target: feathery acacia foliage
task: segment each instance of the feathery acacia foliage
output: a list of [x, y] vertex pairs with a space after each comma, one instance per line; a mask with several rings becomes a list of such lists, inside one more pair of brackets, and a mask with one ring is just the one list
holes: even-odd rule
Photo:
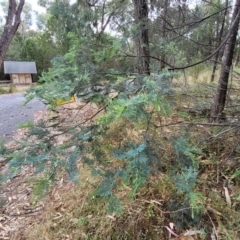
[[[190, 18], [196, 18], [192, 24], [187, 22], [183, 26], [179, 25], [168, 34], [165, 33], [160, 43], [153, 44], [151, 40], [159, 36], [151, 35], [148, 51], [152, 57], [150, 64], [151, 75], [148, 71], [136, 71], [136, 57], [150, 57], [148, 56], [134, 56], [134, 37], [139, 37], [139, 25], [134, 25], [133, 17], [129, 14], [124, 19], [123, 10], [132, 13], [134, 7], [119, 3], [109, 2], [104, 5], [101, 1], [93, 3], [82, 3], [78, 0], [78, 4], [84, 4], [84, 11], [77, 5], [71, 6], [71, 11], [82, 12], [77, 20], [63, 7], [62, 2], [52, 7], [53, 15], [50, 20], [52, 29], [58, 19], [56, 15], [59, 9], [63, 11], [61, 24], [66, 24], [69, 31], [65, 34], [61, 32], [61, 26], [55, 31], [58, 40], [64, 42], [61, 54], [52, 60], [52, 68], [42, 74], [39, 85], [35, 88], [30, 90], [27, 95], [28, 101], [37, 96], [46, 101], [51, 109], [57, 111], [57, 99], [65, 100], [74, 95], [85, 103], [96, 103], [98, 108], [97, 112], [83, 121], [70, 126], [61, 124], [61, 119], [54, 119], [47, 122], [41, 122], [29, 128], [29, 139], [33, 137], [34, 141], [28, 139], [20, 143], [18, 149], [13, 153], [1, 146], [0, 152], [9, 163], [10, 172], [8, 177], [12, 177], [19, 173], [24, 165], [33, 165], [37, 174], [41, 174], [41, 178], [36, 182], [35, 194], [44, 195], [50, 187], [57, 179], [59, 174], [63, 174], [69, 180], [77, 183], [81, 174], [79, 163], [87, 164], [91, 170], [100, 180], [92, 194], [93, 198], [103, 200], [106, 205], [106, 212], [120, 216], [123, 210], [119, 195], [120, 190], [126, 187], [132, 200], [136, 200], [139, 192], [150, 182], [151, 178], [164, 174], [171, 187], [171, 191], [175, 192], [175, 199], [170, 199], [167, 205], [169, 211], [169, 218], [181, 229], [198, 226], [200, 222], [206, 200], [205, 196], [198, 191], [197, 185], [200, 175], [199, 163], [197, 156], [203, 153], [191, 140], [191, 134], [187, 138], [186, 133], [170, 132], [164, 135], [158, 140], [162, 132], [156, 130], [158, 123], [172, 117], [173, 110], [176, 106], [172, 84], [172, 78], [178, 75], [161, 68], [168, 64], [188, 64], [195, 60], [180, 51], [179, 58], [170, 56], [166, 53], [176, 54], [181, 47], [188, 48], [183, 36], [193, 29], [191, 33], [194, 37], [190, 39], [195, 40], [204, 27], [200, 28], [194, 28], [201, 23], [197, 16], [204, 16], [203, 10], [196, 8]], [[108, 11], [108, 17], [113, 19], [112, 26], [123, 32], [121, 38], [105, 33], [104, 15], [99, 18], [101, 6], [103, 11]], [[165, 14], [166, 19], [152, 19], [143, 26], [154, 29], [159, 22], [166, 22], [171, 13], [181, 13], [169, 4], [169, 11]], [[116, 24], [119, 19], [132, 24], [128, 30]], [[60, 134], [67, 134], [67, 140], [59, 144], [54, 141]], [[205, 57], [208, 53], [201, 51], [194, 50], [199, 58]], [[170, 41], [177, 33], [182, 41]], [[182, 9], [183, 15], [179, 18], [183, 18], [188, 6], [184, 5]], [[83, 27], [81, 32], [75, 28], [78, 24]], [[138, 46], [138, 53], [143, 46]], [[86, 123], [91, 119], [91, 124]], [[162, 9], [164, 6], [156, 6]]]
[[[79, 160], [87, 164], [91, 167], [93, 172], [101, 177], [102, 181], [93, 194], [107, 200], [109, 212], [113, 212], [118, 215], [122, 209], [117, 196], [117, 189], [123, 184], [132, 188], [131, 195], [133, 199], [137, 192], [146, 183], [151, 175], [156, 173], [156, 166], [160, 166], [158, 171], [161, 171], [161, 160], [152, 154], [158, 149], [153, 149], [152, 144], [154, 130], [153, 119], [156, 114], [167, 117], [171, 115], [171, 102], [166, 99], [171, 91], [171, 83], [170, 78], [172, 75], [167, 72], [163, 72], [157, 75], [147, 76], [136, 75], [130, 78], [116, 77], [111, 76], [111, 82], [104, 86], [98, 91], [92, 87], [87, 91], [90, 81], [83, 77], [79, 76], [80, 81], [60, 81], [54, 73], [57, 69], [53, 69], [47, 74], [53, 78], [43, 78], [45, 83], [30, 91], [28, 96], [38, 96], [45, 99], [50, 103], [54, 103], [55, 99], [59, 98], [61, 92], [56, 89], [63, 89], [61, 85], [65, 82], [64, 93], [62, 97], [71, 95], [79, 84], [84, 91], [77, 94], [85, 97], [85, 101], [93, 101], [98, 103], [100, 108], [104, 111], [100, 114], [91, 126], [77, 125], [73, 128], [67, 126], [63, 131], [71, 136], [68, 142], [58, 146], [54, 144], [54, 136], [48, 130], [48, 125], [40, 124], [37, 126], [30, 126], [29, 135], [34, 135], [37, 139], [35, 144], [23, 142], [21, 147], [25, 147], [26, 152], [18, 154], [16, 158], [10, 160], [9, 165], [11, 172], [11, 177], [18, 173], [22, 166], [30, 164], [34, 165], [36, 169], [36, 173], [44, 172], [49, 180], [54, 181], [58, 168], [65, 169], [69, 180], [77, 182], [79, 173], [77, 166]], [[169, 175], [175, 175], [173, 181], [180, 194], [186, 194], [186, 201], [189, 202], [193, 199], [193, 190], [197, 175], [197, 166], [195, 156], [201, 152], [197, 149], [189, 145], [185, 139], [180, 138], [172, 142], [176, 153], [176, 161]], [[121, 139], [115, 139], [116, 136], [112, 135], [110, 128], [115, 124], [122, 121], [131, 124], [131, 128], [136, 131], [138, 137], [128, 136]], [[110, 98], [107, 94], [113, 90], [118, 93], [116, 97]], [[39, 187], [49, 187], [41, 182]], [[68, 72], [67, 66], [64, 72]], [[117, 127], [114, 131], [118, 131]], [[60, 64], [62, 70], [62, 63]]]

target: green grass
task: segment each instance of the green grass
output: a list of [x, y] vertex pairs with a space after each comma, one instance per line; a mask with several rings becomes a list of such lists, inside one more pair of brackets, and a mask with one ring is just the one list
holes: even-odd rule
[[20, 129], [28, 128], [33, 126], [35, 124], [31, 121], [28, 121], [28, 122], [21, 124], [18, 125], [17, 128]]

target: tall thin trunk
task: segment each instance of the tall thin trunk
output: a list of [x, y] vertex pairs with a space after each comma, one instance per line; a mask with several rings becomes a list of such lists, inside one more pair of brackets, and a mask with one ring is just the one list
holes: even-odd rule
[[240, 53], [237, 53], [236, 57], [235, 66], [239, 66], [240, 60]]
[[149, 44], [148, 23], [148, 7], [147, 0], [133, 0], [134, 10], [135, 23], [138, 27], [137, 26], [138, 31], [135, 33], [135, 37], [136, 59], [136, 71], [141, 74], [145, 74], [150, 75], [150, 63]]
[[[165, 0], [164, 3], [163, 18], [162, 32], [162, 36], [161, 36], [164, 41], [166, 37], [166, 32], [167, 20], [167, 16], [168, 4], [168, 0]], [[166, 53], [163, 51], [161, 54], [161, 68], [162, 70], [165, 66], [166, 58]]]
[[221, 67], [221, 72], [216, 93], [214, 99], [214, 101], [212, 105], [211, 114], [211, 121], [218, 121], [222, 116], [223, 111], [225, 106], [227, 93], [228, 86], [228, 82], [230, 71], [232, 64], [233, 60], [233, 56], [237, 37], [240, 20], [240, 0], [236, 0], [234, 8], [230, 26], [229, 31], [231, 31], [231, 34], [226, 45], [225, 46]]
[[18, 6], [16, 0], [9, 0], [8, 14], [6, 19], [6, 23], [4, 27], [3, 33], [0, 40], [0, 66], [1, 66], [4, 59], [4, 57], [13, 38], [21, 22], [21, 17], [20, 19], [21, 14], [25, 1], [26, 0], [20, 0]]
[[[221, 43], [222, 38], [225, 24], [225, 20], [227, 15], [228, 8], [227, 10], [228, 4], [228, 0], [226, 0], [225, 8], [226, 8], [224, 12], [223, 18], [220, 31], [219, 34], [217, 42], [217, 46], [218, 48]], [[211, 77], [211, 82], [215, 81], [214, 80], [217, 67], [218, 62], [217, 62], [219, 57], [220, 51], [220, 49], [216, 54], [214, 58], [214, 64]]]

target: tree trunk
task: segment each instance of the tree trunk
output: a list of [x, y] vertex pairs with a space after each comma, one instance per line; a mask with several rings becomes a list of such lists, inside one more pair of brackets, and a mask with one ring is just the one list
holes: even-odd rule
[[214, 99], [214, 101], [212, 105], [211, 114], [211, 121], [219, 121], [222, 117], [223, 112], [225, 105], [227, 93], [228, 85], [228, 81], [229, 75], [233, 60], [233, 57], [236, 41], [240, 19], [240, 0], [236, 0], [235, 4], [231, 21], [231, 24], [229, 29], [230, 33], [231, 33], [227, 43], [226, 43], [222, 60], [221, 68], [221, 72], [216, 93]]
[[[168, 0], [165, 0], [164, 2], [163, 17], [162, 33], [162, 36], [161, 36], [164, 41], [165, 41], [166, 37], [166, 32], [167, 18], [168, 4], [169, 6]], [[166, 57], [165, 50], [163, 50], [161, 54], [161, 70], [165, 68]]]
[[136, 71], [140, 74], [145, 74], [150, 75], [150, 63], [149, 44], [148, 23], [148, 7], [147, 0], [133, 0], [134, 7], [135, 23], [138, 29], [136, 33], [135, 32], [135, 37], [136, 59]]
[[235, 66], [235, 67], [239, 67], [240, 59], [240, 53], [238, 53], [236, 57]]
[[[219, 34], [216, 48], [218, 48], [221, 43], [222, 38], [225, 24], [225, 20], [227, 16], [228, 8], [227, 10], [228, 4], [228, 0], [226, 0], [225, 8], [226, 8], [224, 12], [223, 18], [220, 31]], [[214, 80], [217, 67], [218, 61], [220, 50], [215, 54], [214, 60], [214, 64], [211, 77], [211, 82], [215, 81]]]
[[26, 0], [20, 0], [19, 4], [17, 6], [16, 0], [9, 0], [8, 14], [6, 19], [6, 23], [4, 27], [3, 33], [0, 40], [0, 66], [1, 66], [4, 59], [4, 57], [13, 38], [21, 22], [21, 17], [20, 19], [21, 14], [25, 1]]

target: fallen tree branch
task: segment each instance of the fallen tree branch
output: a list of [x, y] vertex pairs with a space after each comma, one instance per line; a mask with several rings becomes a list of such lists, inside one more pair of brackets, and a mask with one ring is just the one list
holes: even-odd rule
[[182, 121], [178, 121], [178, 122], [166, 124], [164, 125], [157, 125], [151, 122], [152, 125], [156, 128], [160, 128], [170, 126], [178, 125], [182, 124], [189, 125], [196, 125], [209, 126], [213, 126], [228, 127], [237, 128], [239, 127], [240, 129], [240, 124], [226, 123], [215, 123], [199, 122], [190, 122]]

